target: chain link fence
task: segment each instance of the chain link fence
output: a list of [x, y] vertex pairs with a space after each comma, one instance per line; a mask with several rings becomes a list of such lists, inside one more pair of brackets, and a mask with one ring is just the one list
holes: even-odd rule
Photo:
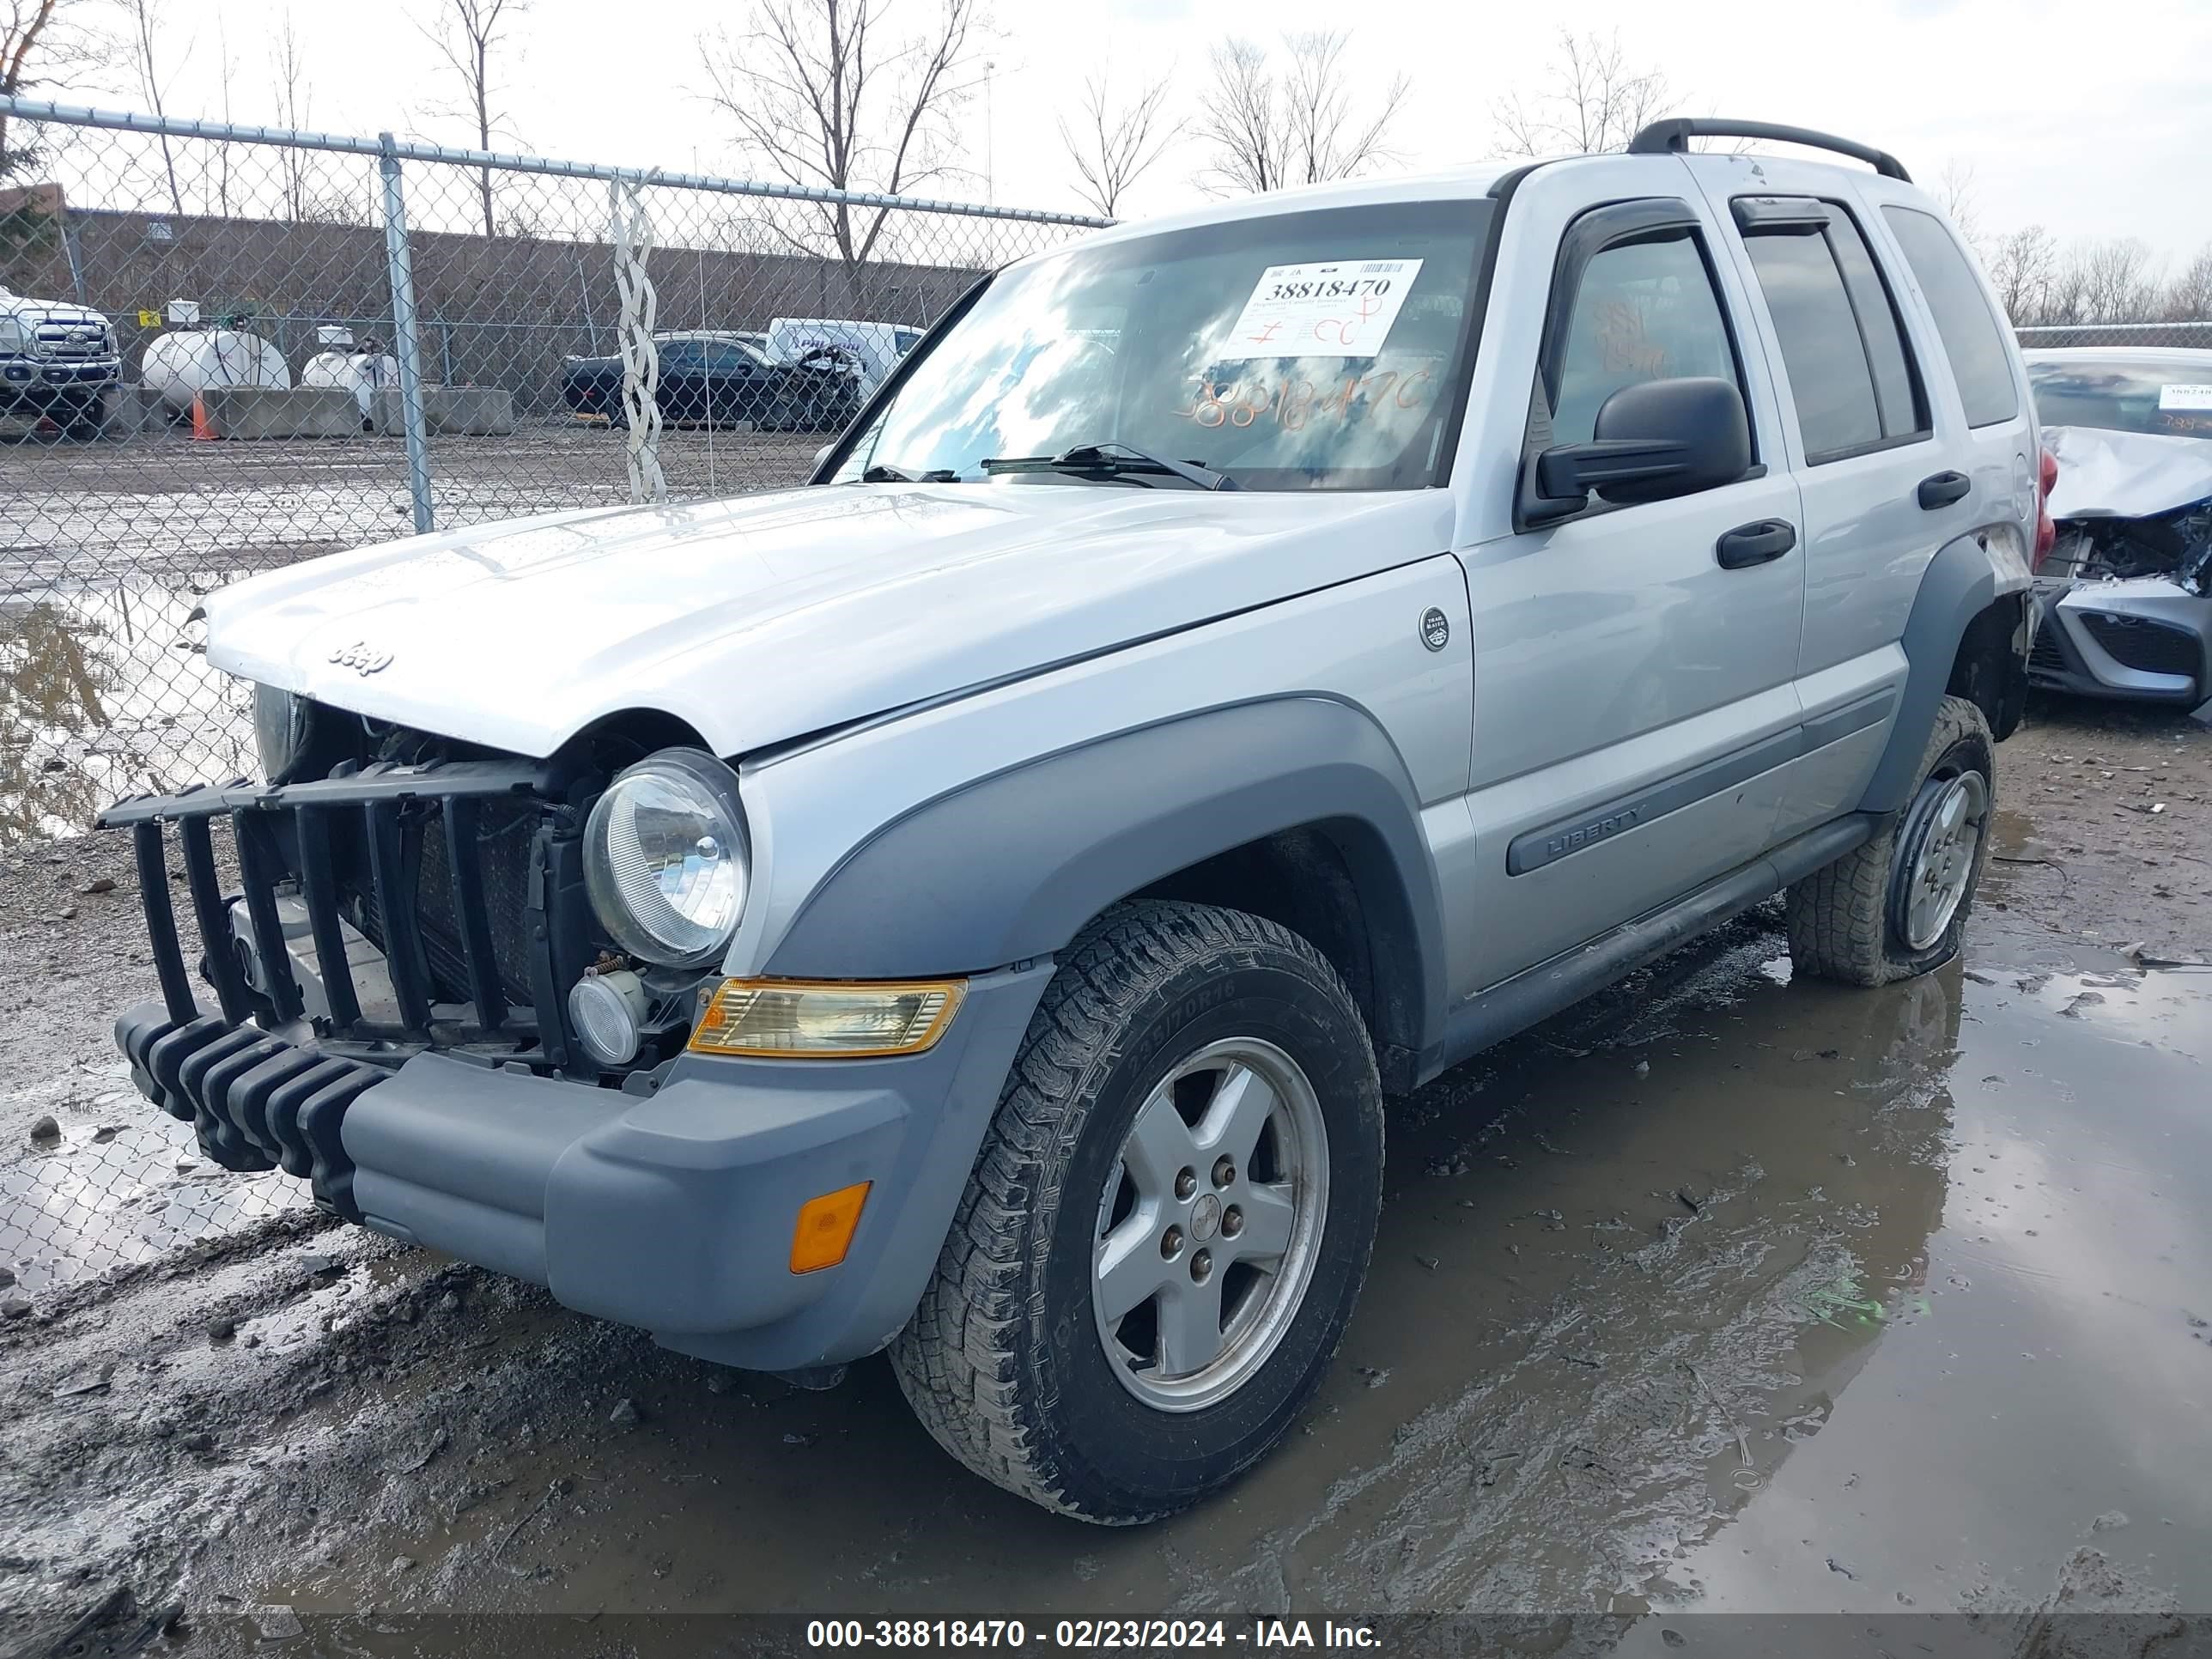
[[832, 192], [325, 135], [217, 126], [3, 99], [11, 144], [40, 158], [0, 189], [0, 847], [81, 830], [112, 798], [251, 769], [250, 718], [240, 688], [206, 665], [192, 616], [203, 593], [246, 574], [417, 532], [644, 499], [691, 500], [793, 483], [921, 333], [983, 273], [1100, 223], [1069, 215]]
[[2042, 325], [2018, 327], [2015, 332], [2023, 350], [2064, 347], [2212, 348], [2212, 319], [2130, 323]]

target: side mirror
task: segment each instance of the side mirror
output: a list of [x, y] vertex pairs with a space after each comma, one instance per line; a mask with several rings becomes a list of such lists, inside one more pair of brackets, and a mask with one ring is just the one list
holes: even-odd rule
[[1522, 519], [1529, 526], [1554, 521], [1583, 510], [1592, 490], [1609, 504], [1626, 505], [1665, 500], [1735, 482], [1747, 475], [1753, 465], [1747, 411], [1739, 389], [1728, 380], [1699, 377], [1664, 380], [1628, 386], [1613, 393], [1597, 412], [1590, 442], [1550, 447], [1531, 459], [1522, 492]]
[[823, 444], [814, 453], [812, 459], [812, 470], [817, 471], [824, 465], [830, 458], [835, 447], [835, 442]]

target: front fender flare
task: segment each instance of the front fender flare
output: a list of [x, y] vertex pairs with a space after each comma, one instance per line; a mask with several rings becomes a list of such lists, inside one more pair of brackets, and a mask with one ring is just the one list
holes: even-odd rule
[[1391, 963], [1376, 964], [1402, 980], [1393, 990], [1426, 1036], [1442, 1019], [1443, 945], [1437, 879], [1420, 825], [1421, 806], [1399, 752], [1370, 714], [1336, 698], [1299, 695], [1224, 707], [1103, 738], [960, 786], [882, 826], [843, 859], [807, 900], [769, 956], [767, 972], [786, 977], [909, 977], [986, 969], [1057, 952], [1106, 907], [1194, 864], [1281, 830], [1321, 826], [1342, 853], [1370, 919], [1370, 933], [1392, 941]]

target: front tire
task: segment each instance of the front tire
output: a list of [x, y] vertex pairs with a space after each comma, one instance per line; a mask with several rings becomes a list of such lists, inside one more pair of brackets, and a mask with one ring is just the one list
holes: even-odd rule
[[1996, 796], [1993, 739], [1981, 708], [1967, 699], [1948, 695], [1940, 704], [1912, 798], [1888, 831], [1790, 888], [1786, 904], [1790, 950], [1796, 970], [1838, 981], [1871, 988], [1927, 972], [1955, 957], [1989, 852], [1990, 817]]
[[105, 435], [110, 418], [106, 394], [95, 394], [69, 412], [65, 429], [69, 436], [81, 441], [94, 441]]
[[1139, 1523], [1183, 1509], [1231, 1482], [1275, 1445], [1313, 1395], [1341, 1338], [1365, 1272], [1380, 1211], [1382, 1135], [1380, 1086], [1360, 1012], [1333, 969], [1309, 943], [1279, 926], [1240, 912], [1180, 902], [1145, 902], [1110, 911], [1066, 956], [1030, 1025], [930, 1285], [890, 1354], [906, 1398], [938, 1442], [978, 1474], [1047, 1507], [1098, 1523]]

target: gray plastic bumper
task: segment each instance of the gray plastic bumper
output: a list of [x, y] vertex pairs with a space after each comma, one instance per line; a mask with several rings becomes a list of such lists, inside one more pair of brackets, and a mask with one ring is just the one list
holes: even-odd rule
[[[927, 1054], [896, 1060], [766, 1062], [685, 1055], [655, 1095], [641, 1097], [423, 1054], [356, 1100], [343, 1121], [343, 1150], [355, 1166], [352, 1194], [366, 1225], [544, 1285], [568, 1308], [649, 1330], [665, 1345], [732, 1364], [781, 1370], [849, 1360], [880, 1348], [904, 1324], [936, 1259], [1015, 1053], [1052, 969], [1042, 962], [975, 978], [946, 1036]], [[799, 1276], [787, 1268], [797, 1211], [808, 1199], [864, 1180], [872, 1183], [848, 1257], [841, 1266]]]

